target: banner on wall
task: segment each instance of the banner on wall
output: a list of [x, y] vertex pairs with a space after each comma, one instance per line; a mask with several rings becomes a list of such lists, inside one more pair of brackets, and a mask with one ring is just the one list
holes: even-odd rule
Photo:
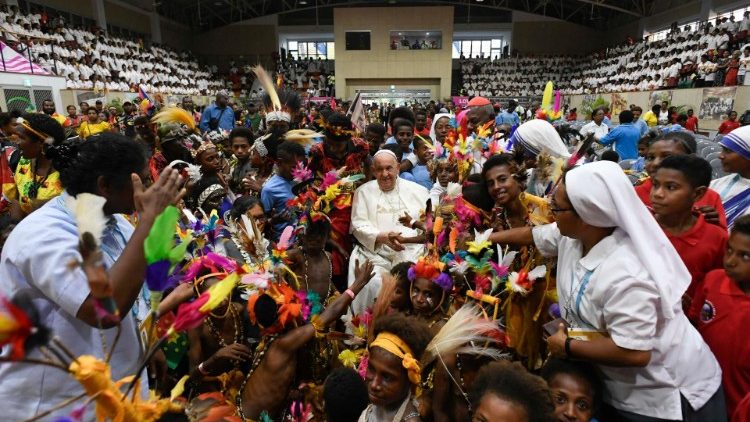
[[334, 98], [332, 97], [309, 97], [308, 101], [312, 103], [321, 104], [328, 104]]
[[712, 88], [704, 88], [702, 94], [702, 100], [699, 112], [699, 118], [706, 120], [723, 120], [733, 108], [736, 91], [736, 87], [714, 87]]
[[469, 97], [467, 96], [453, 96], [452, 99], [454, 106], [463, 108], [467, 107], [469, 101]]
[[623, 93], [612, 93], [611, 96], [610, 111], [613, 116], [619, 115], [621, 111], [628, 109], [628, 101]]
[[86, 91], [77, 91], [76, 94], [76, 100], [77, 104], [84, 102], [88, 103], [92, 108], [97, 101], [101, 101], [106, 104], [106, 100], [104, 92]]
[[670, 106], [672, 103], [673, 90], [661, 90], [659, 91], [652, 91], [650, 95], [649, 108], [653, 107], [654, 105], [659, 104], [666, 101]]

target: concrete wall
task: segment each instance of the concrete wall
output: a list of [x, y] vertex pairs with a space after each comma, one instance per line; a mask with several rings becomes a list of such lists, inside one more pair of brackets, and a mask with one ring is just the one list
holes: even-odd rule
[[241, 56], [250, 57], [252, 61], [259, 61], [255, 57], [260, 57], [261, 61], [266, 60], [278, 49], [278, 27], [276, 21], [275, 15], [263, 20], [241, 22], [229, 25], [209, 31], [192, 35], [192, 43], [190, 47], [193, 53], [206, 58], [223, 67], [231, 57]]
[[[679, 107], [684, 105], [693, 108], [697, 116], [703, 99], [703, 88], [696, 88], [694, 89], [686, 89], [672, 90], [672, 99], [671, 104]], [[622, 97], [626, 104], [635, 104], [643, 108], [644, 112], [651, 107], [650, 98], [651, 92], [625, 92], [627, 93], [607, 94], [601, 94], [601, 97], [611, 104], [613, 95], [617, 95]], [[736, 89], [733, 108], [740, 115], [745, 111], [750, 109], [750, 86], [741, 86]], [[713, 131], [717, 130], [722, 120], [699, 119], [699, 128], [702, 130], [709, 130]], [[570, 108], [576, 107], [580, 110], [584, 99], [584, 95], [573, 95], [569, 96], [570, 102]], [[579, 112], [579, 119], [588, 121], [588, 117]], [[617, 122], [617, 116], [613, 115], [613, 120]]]
[[[432, 98], [445, 98], [450, 96], [451, 72], [451, 45], [453, 34], [453, 7], [412, 7], [388, 8], [384, 7], [362, 8], [338, 8], [334, 10], [334, 32], [336, 47], [335, 73], [336, 77], [336, 91], [338, 95], [351, 97], [358, 86], [366, 87], [395, 85], [399, 88], [423, 88], [430, 89]], [[442, 30], [442, 50], [390, 50], [390, 30]], [[371, 51], [346, 51], [345, 46], [345, 32], [355, 30], [371, 30]], [[349, 86], [349, 80], [356, 83]]]
[[669, 1], [656, 2], [657, 9], [653, 15], [643, 19], [643, 26], [645, 31], [650, 32], [654, 32], [668, 28], [672, 23], [676, 21], [681, 24], [686, 22], [695, 20], [699, 18], [701, 10], [701, 1], [693, 0], [685, 4], [672, 6]]
[[575, 55], [589, 53], [606, 45], [606, 38], [603, 32], [580, 25], [548, 17], [520, 12], [513, 12], [511, 51], [516, 50], [521, 54], [571, 54]]
[[126, 28], [144, 34], [151, 34], [150, 13], [144, 10], [141, 10], [135, 7], [128, 7], [108, 1], [104, 1], [106, 19], [108, 24], [123, 28]]

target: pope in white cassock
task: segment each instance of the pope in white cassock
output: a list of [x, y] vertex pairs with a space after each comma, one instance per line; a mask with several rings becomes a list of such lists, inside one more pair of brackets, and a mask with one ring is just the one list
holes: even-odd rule
[[375, 179], [359, 187], [355, 192], [352, 205], [351, 231], [357, 241], [349, 261], [349, 281], [353, 282], [355, 262], [371, 261], [375, 267], [375, 276], [359, 294], [352, 303], [353, 313], [359, 314], [374, 303], [382, 284], [381, 274], [389, 271], [394, 265], [406, 261], [416, 261], [424, 246], [420, 244], [402, 244], [396, 239], [400, 235], [406, 237], [417, 236], [417, 231], [399, 224], [399, 218], [406, 213], [412, 216], [419, 216], [425, 208], [430, 192], [419, 184], [399, 178], [399, 164], [395, 154], [388, 150], [380, 150], [373, 156], [373, 172]]

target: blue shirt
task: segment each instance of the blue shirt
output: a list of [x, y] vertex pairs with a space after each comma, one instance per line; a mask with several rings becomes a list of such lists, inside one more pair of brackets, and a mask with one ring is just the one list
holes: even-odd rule
[[614, 149], [619, 155], [621, 160], [630, 159], [636, 159], [639, 157], [637, 147], [641, 136], [640, 129], [632, 123], [626, 123], [618, 126], [613, 129], [599, 141], [603, 145], [608, 146], [614, 144]]
[[516, 112], [511, 112], [504, 111], [495, 118], [495, 123], [497, 127], [503, 124], [506, 124], [510, 126], [516, 126], [520, 124], [520, 118]]
[[406, 180], [412, 181], [421, 185], [428, 189], [431, 189], [434, 183], [431, 178], [427, 165], [420, 165], [418, 164], [412, 168], [409, 172], [405, 172], [401, 174], [401, 177]]
[[201, 116], [199, 127], [201, 131], [205, 132], [210, 130], [209, 125], [209, 121], [212, 119], [218, 119], [218, 128], [226, 131], [230, 131], [235, 127], [234, 112], [231, 107], [227, 106], [223, 109], [219, 108], [215, 103], [206, 107], [206, 108]]
[[640, 119], [633, 123], [634, 125], [635, 126], [639, 128], [641, 136], [644, 136], [648, 131], [649, 130], [648, 125], [644, 120]]
[[[293, 182], [285, 179], [275, 173], [266, 183], [263, 187], [261, 193], [261, 202], [266, 213], [270, 216], [278, 216], [283, 214], [288, 210], [287, 202], [295, 196], [292, 191]], [[273, 224], [272, 240], [277, 241], [285, 228], [293, 223], [290, 221], [284, 221]]]

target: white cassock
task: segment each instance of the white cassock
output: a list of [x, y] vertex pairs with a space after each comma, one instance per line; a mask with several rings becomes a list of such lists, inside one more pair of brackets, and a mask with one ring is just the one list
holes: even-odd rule
[[367, 258], [375, 265], [374, 277], [353, 301], [352, 308], [355, 314], [359, 314], [374, 303], [382, 284], [381, 273], [390, 271], [393, 266], [404, 261], [416, 261], [423, 249], [423, 244], [405, 244], [405, 250], [398, 252], [385, 245], [376, 245], [376, 238], [380, 233], [399, 232], [406, 237], [417, 236], [417, 231], [401, 225], [397, 219], [407, 213], [413, 218], [418, 218], [424, 209], [430, 192], [417, 183], [398, 178], [394, 189], [389, 192], [381, 191], [376, 180], [365, 183], [355, 191], [352, 206], [351, 232], [359, 243], [354, 247], [349, 263], [349, 284], [353, 283], [355, 263], [358, 259], [361, 265]]

